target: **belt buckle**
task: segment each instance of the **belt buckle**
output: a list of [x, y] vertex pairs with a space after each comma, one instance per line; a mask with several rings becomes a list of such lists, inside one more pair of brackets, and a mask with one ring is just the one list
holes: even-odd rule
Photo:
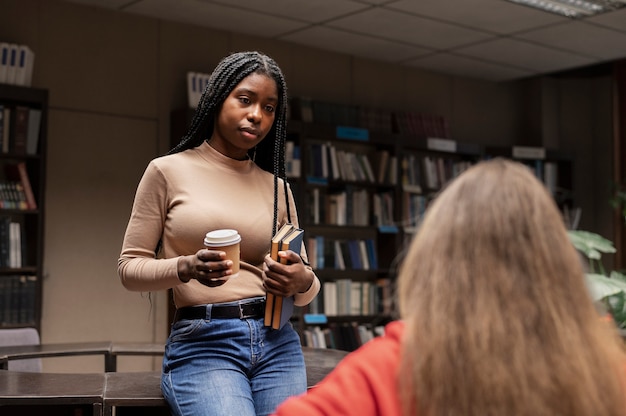
[[244, 319], [248, 317], [245, 315], [244, 314], [243, 305], [240, 303], [238, 303], [239, 311], [239, 319]]

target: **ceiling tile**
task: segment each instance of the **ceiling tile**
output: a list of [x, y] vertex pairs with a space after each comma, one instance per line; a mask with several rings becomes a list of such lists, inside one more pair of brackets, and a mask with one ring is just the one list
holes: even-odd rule
[[389, 4], [387, 8], [401, 10], [441, 21], [458, 24], [462, 26], [500, 34], [507, 34], [560, 22], [566, 21], [567, 18], [553, 14], [540, 11], [503, 0], [466, 0], [462, 1], [456, 0], [402, 0]]
[[355, 34], [320, 26], [316, 26], [281, 37], [279, 38], [283, 40], [314, 47], [321, 49], [329, 50], [350, 55], [391, 62], [398, 62], [431, 52], [423, 48], [383, 40]]
[[464, 77], [474, 78], [497, 82], [521, 78], [534, 75], [533, 72], [495, 64], [448, 53], [436, 53], [418, 59], [407, 61], [407, 65], [442, 73]]
[[527, 42], [509, 38], [501, 38], [465, 48], [460, 48], [455, 51], [456, 54], [478, 58], [488, 62], [503, 64], [525, 70], [544, 73], [569, 68], [573, 68], [593, 63], [593, 59], [591, 58], [553, 49]]
[[408, 14], [381, 8], [374, 8], [347, 17], [329, 22], [327, 25], [333, 27], [377, 37], [402, 42], [433, 49], [446, 49], [486, 39], [489, 34]]
[[312, 23], [316, 23], [339, 17], [371, 7], [365, 4], [348, 0], [318, 0], [314, 1], [306, 0], [211, 0], [214, 3], [261, 13], [264, 15], [271, 15], [293, 19]]
[[539, 43], [556, 48], [581, 54], [605, 60], [618, 58], [626, 55], [626, 33], [620, 32], [595, 25], [589, 24], [583, 21], [572, 21], [567, 23], [548, 27], [517, 35], [515, 37]]
[[272, 16], [260, 16], [256, 13], [197, 0], [176, 0], [175, 5], [169, 0], [143, 0], [128, 6], [124, 11], [175, 21], [229, 31], [236, 31], [240, 33], [255, 35], [271, 38], [283, 33], [305, 27], [305, 23]]
[[610, 13], [606, 13], [599, 15], [590, 17], [584, 20], [587, 22], [593, 23], [612, 28], [619, 31], [626, 32], [626, 7], [621, 9]]

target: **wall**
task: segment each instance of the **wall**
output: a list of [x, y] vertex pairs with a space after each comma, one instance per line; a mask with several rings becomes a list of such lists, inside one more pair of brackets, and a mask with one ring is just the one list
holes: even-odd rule
[[[449, 118], [453, 137], [458, 140], [482, 144], [510, 145], [520, 140], [521, 106], [519, 83], [491, 83], [453, 77], [365, 60], [290, 44], [77, 5], [56, 0], [0, 0], [0, 39], [29, 45], [36, 52], [34, 86], [49, 89], [50, 101], [46, 212], [45, 267], [42, 342], [85, 341], [163, 342], [167, 334], [166, 297], [164, 293], [137, 293], [126, 291], [119, 282], [116, 272], [117, 260], [136, 185], [148, 161], [169, 149], [169, 112], [185, 105], [185, 73], [189, 70], [210, 72], [219, 59], [234, 50], [259, 49], [274, 57], [285, 73], [291, 95], [305, 95], [332, 102], [438, 113]], [[45, 371], [102, 371], [101, 359], [82, 357], [77, 361], [67, 358], [45, 360]], [[158, 369], [158, 359], [138, 359], [122, 363], [122, 369]]]

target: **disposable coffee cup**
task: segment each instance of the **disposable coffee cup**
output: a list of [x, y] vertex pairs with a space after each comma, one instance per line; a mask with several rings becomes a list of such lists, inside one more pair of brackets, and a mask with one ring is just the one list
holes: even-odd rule
[[237, 230], [229, 229], [221, 229], [208, 232], [205, 236], [204, 244], [207, 249], [213, 250], [224, 251], [226, 254], [226, 259], [231, 260], [233, 264], [232, 267], [232, 275], [229, 277], [237, 277], [240, 269], [240, 246], [241, 236], [239, 235]]

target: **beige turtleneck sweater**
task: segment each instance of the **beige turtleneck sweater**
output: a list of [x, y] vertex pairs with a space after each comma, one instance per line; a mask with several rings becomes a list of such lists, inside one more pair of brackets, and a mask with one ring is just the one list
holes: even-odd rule
[[[157, 158], [150, 162], [138, 186], [118, 265], [118, 273], [126, 289], [137, 291], [155, 291], [173, 288], [175, 304], [179, 307], [202, 304], [225, 302], [266, 295], [261, 280], [263, 259], [270, 250], [274, 200], [273, 175], [261, 169], [251, 160], [234, 160], [223, 155], [204, 142], [200, 146], [183, 152]], [[241, 268], [239, 276], [218, 287], [206, 287], [194, 279], [184, 285], [178, 278], [177, 263], [179, 256], [194, 254], [203, 247], [205, 232], [223, 228], [236, 229], [241, 236]], [[320, 283], [317, 276], [308, 291], [296, 295], [295, 302], [299, 307], [307, 304], [319, 293]], [[279, 208], [277, 229], [288, 220], [282, 182], [279, 178], [278, 194]], [[298, 225], [294, 197], [289, 193], [290, 209], [293, 223]], [[154, 249], [162, 238], [162, 254], [156, 259]], [[306, 252], [303, 244], [301, 256], [306, 260]]]

